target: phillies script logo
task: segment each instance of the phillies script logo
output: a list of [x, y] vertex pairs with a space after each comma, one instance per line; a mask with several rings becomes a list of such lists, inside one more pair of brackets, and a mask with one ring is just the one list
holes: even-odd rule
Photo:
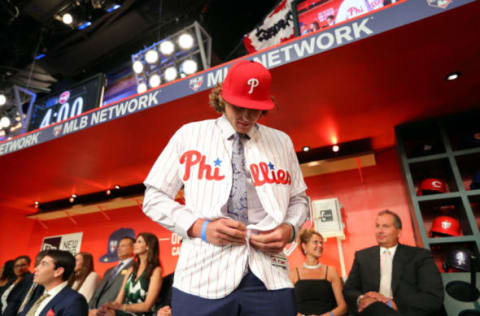
[[53, 128], [53, 133], [55, 137], [59, 136], [62, 130], [62, 124], [58, 125]]
[[253, 178], [253, 182], [254, 186], [260, 186], [266, 183], [273, 184], [271, 183], [282, 184], [291, 184], [291, 177], [288, 171], [282, 169], [278, 169], [270, 168], [265, 162], [261, 162], [258, 164], [250, 164], [250, 170]]
[[202, 86], [203, 82], [203, 76], [199, 76], [201, 77], [192, 78], [189, 82], [189, 85], [192, 90], [196, 91]]
[[191, 172], [191, 168], [196, 165], [198, 165], [198, 179], [202, 180], [204, 176], [206, 180], [215, 180], [217, 181], [222, 180], [226, 177], [224, 175], [220, 175], [220, 168], [216, 167], [212, 168], [212, 166], [205, 162], [206, 156], [201, 154], [199, 151], [191, 150], [182, 154], [180, 158], [180, 163], [185, 165], [185, 173], [183, 179], [185, 182], [190, 178]]

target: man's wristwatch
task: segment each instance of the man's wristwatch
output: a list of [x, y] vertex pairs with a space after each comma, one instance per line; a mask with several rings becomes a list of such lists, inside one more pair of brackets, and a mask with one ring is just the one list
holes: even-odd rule
[[357, 301], [357, 308], [359, 306], [360, 302], [364, 297], [363, 293], [362, 295], [358, 296], [356, 303]]
[[287, 243], [290, 243], [294, 241], [295, 239], [295, 228], [292, 224], [288, 223], [287, 223], [290, 227], [291, 228], [289, 242]]

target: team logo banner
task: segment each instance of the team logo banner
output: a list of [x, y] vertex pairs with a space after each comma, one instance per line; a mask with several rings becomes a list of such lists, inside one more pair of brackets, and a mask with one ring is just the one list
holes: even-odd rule
[[246, 49], [250, 53], [275, 45], [295, 37], [295, 28], [292, 7], [292, 0], [282, 0], [274, 10], [267, 16], [263, 22], [252, 31], [246, 35], [243, 41]]
[[41, 250], [48, 250], [53, 249], [64, 250], [68, 251], [74, 255], [80, 252], [81, 244], [83, 235], [82, 231], [77, 233], [74, 233], [54, 236], [44, 237], [42, 243]]

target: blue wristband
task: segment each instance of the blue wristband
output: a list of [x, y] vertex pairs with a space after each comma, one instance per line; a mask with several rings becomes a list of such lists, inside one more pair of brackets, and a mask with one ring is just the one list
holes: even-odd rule
[[334, 316], [333, 312], [331, 310], [329, 313], [330, 316]]
[[388, 307], [392, 308], [392, 304], [390, 300], [389, 299], [387, 303]]
[[209, 222], [210, 222], [209, 220], [205, 220], [202, 226], [201, 235], [201, 239], [206, 242], [208, 242], [206, 235], [206, 228]]

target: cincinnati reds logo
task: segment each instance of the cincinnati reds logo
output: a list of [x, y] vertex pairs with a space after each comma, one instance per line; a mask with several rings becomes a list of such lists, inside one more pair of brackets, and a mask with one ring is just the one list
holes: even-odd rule
[[278, 170], [273, 169], [269, 170], [269, 165], [263, 161], [258, 164], [254, 164], [254, 163], [250, 165], [250, 169], [253, 180], [254, 186], [260, 186], [266, 183], [273, 184], [271, 183], [282, 184], [291, 184], [291, 177], [288, 171], [281, 169], [276, 169]]
[[62, 93], [59, 98], [59, 103], [62, 104], [66, 103], [69, 100], [70, 96], [70, 92], [68, 91], [66, 91]]
[[251, 94], [253, 93], [254, 88], [258, 87], [259, 83], [259, 80], [255, 78], [250, 78], [247, 82], [248, 85], [250, 85], [250, 89], [248, 93]]
[[432, 181], [432, 183], [431, 183], [433, 187], [438, 189], [442, 188], [442, 183], [439, 181]]
[[226, 177], [224, 175], [220, 175], [220, 167], [214, 167], [213, 170], [211, 165], [205, 162], [206, 160], [206, 156], [201, 154], [199, 151], [191, 150], [184, 152], [180, 158], [180, 164], [185, 164], [185, 173], [183, 179], [185, 181], [189, 180], [193, 166], [198, 165], [198, 179], [201, 180], [205, 177], [206, 180], [215, 180], [217, 181], [222, 180]]

